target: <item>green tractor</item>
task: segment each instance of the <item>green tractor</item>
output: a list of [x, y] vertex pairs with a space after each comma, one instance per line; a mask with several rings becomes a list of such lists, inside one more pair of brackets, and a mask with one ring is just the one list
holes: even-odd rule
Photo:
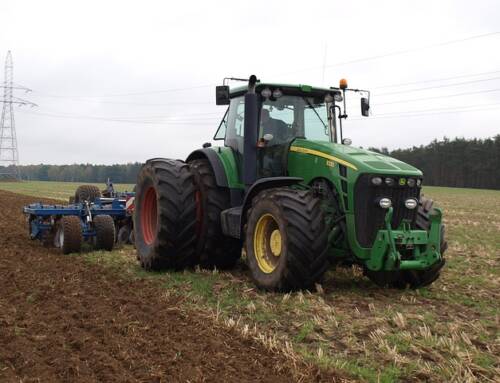
[[361, 115], [369, 115], [369, 91], [347, 88], [347, 82], [342, 79], [338, 88], [320, 88], [308, 86], [264, 83], [251, 76], [246, 86], [231, 88], [226, 84], [216, 87], [216, 104], [229, 106], [213, 139], [224, 141], [222, 146], [213, 147], [208, 143], [191, 153], [185, 161], [160, 158], [149, 159], [142, 168], [137, 180], [135, 220], [135, 243], [141, 265], [148, 270], [171, 269], [177, 270], [194, 266], [228, 268], [235, 266], [243, 252], [254, 281], [259, 288], [272, 291], [287, 291], [314, 287], [330, 266], [359, 264], [367, 277], [380, 286], [399, 288], [419, 288], [430, 284], [437, 279], [444, 262], [443, 255], [447, 247], [441, 211], [433, 206], [433, 201], [421, 195], [422, 171], [391, 157], [350, 146], [350, 140], [342, 137], [342, 121], [346, 119], [346, 96], [349, 92], [361, 95]]

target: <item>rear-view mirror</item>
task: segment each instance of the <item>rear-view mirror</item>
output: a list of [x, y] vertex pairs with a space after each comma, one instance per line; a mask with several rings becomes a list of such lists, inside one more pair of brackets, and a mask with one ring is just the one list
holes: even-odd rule
[[369, 111], [370, 107], [369, 103], [369, 99], [365, 97], [362, 97], [361, 100], [361, 114], [366, 117], [369, 116]]
[[216, 86], [216, 105], [228, 105], [230, 104], [230, 100], [229, 93], [230, 89], [228, 85], [223, 85], [221, 86]]

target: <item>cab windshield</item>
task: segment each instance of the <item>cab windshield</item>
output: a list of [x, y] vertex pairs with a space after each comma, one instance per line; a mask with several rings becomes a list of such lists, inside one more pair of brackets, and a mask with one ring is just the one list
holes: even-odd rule
[[328, 122], [328, 106], [324, 101], [309, 97], [284, 95], [277, 99], [267, 99], [262, 102], [262, 107], [260, 119], [259, 138], [264, 138], [271, 145], [278, 145], [288, 141], [294, 138], [305, 138], [311, 140], [332, 141], [331, 133]]

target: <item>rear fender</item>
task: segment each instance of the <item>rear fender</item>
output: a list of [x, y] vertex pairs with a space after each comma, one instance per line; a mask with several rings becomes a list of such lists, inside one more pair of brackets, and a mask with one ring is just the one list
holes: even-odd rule
[[214, 172], [215, 177], [217, 186], [222, 187], [228, 187], [228, 183], [226, 174], [222, 163], [219, 157], [216, 152], [212, 149], [208, 148], [200, 149], [194, 151], [187, 157], [186, 162], [188, 163], [196, 159], [207, 159], [209, 162]]

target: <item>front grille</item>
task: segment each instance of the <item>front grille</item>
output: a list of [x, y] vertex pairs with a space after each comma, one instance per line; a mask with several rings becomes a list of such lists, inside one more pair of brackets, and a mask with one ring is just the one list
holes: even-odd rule
[[359, 177], [355, 185], [354, 207], [356, 230], [356, 236], [359, 244], [363, 247], [371, 247], [379, 230], [384, 228], [384, 218], [387, 210], [381, 208], [377, 205], [376, 201], [380, 198], [386, 197], [391, 199], [393, 208], [392, 228], [397, 229], [403, 219], [411, 221], [413, 227], [416, 217], [417, 209], [410, 210], [405, 207], [404, 201], [409, 198], [414, 198], [419, 199], [420, 189], [417, 187], [399, 186], [399, 178], [394, 176], [389, 176], [396, 179], [396, 185], [391, 187], [387, 186], [384, 182], [382, 185], [376, 186], [371, 183], [371, 178], [376, 175], [364, 174]]

